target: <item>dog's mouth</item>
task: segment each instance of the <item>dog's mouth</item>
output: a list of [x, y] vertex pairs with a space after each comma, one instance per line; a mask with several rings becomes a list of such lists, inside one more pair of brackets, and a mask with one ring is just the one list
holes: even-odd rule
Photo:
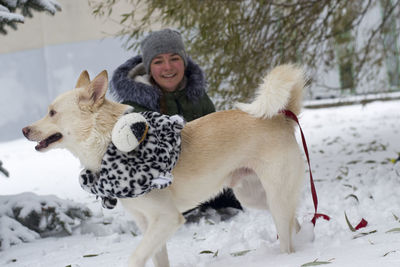
[[61, 133], [56, 133], [39, 142], [37, 146], [35, 146], [35, 148], [38, 152], [39, 151], [46, 148], [51, 144], [58, 141], [63, 137]]

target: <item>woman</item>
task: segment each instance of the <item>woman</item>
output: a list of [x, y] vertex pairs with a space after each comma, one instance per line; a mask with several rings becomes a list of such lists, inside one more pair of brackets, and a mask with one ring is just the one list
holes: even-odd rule
[[116, 69], [112, 77], [110, 91], [117, 100], [134, 107], [135, 111], [144, 111], [146, 110], [157, 111], [163, 114], [172, 115], [178, 114], [183, 116], [187, 122], [216, 111], [214, 105], [206, 93], [206, 81], [203, 72], [200, 67], [189, 58], [186, 54], [183, 42], [179, 33], [170, 29], [163, 30], [150, 33], [141, 43], [141, 49], [142, 55], [135, 56], [127, 61]]
[[[178, 114], [183, 116], [186, 121], [190, 121], [215, 111], [215, 107], [206, 92], [206, 81], [202, 69], [187, 56], [181, 36], [178, 32], [170, 29], [166, 29], [150, 33], [141, 43], [141, 49], [142, 55], [138, 55], [130, 59], [116, 69], [113, 74], [111, 81], [111, 86], [110, 91], [117, 101], [133, 106], [135, 111], [138, 112], [150, 110], [159, 112], [163, 114], [172, 115]], [[241, 209], [240, 203], [236, 199], [231, 190], [226, 190], [219, 197], [200, 206], [202, 211], [210, 207], [217, 209], [228, 207], [233, 207]]]

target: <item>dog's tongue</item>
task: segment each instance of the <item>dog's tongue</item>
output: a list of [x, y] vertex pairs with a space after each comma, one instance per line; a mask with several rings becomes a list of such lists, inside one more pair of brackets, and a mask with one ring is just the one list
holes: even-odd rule
[[39, 144], [35, 146], [35, 150], [39, 151], [40, 150], [47, 147], [48, 145], [47, 141], [46, 140], [48, 139], [46, 139], [41, 141], [38, 143]]

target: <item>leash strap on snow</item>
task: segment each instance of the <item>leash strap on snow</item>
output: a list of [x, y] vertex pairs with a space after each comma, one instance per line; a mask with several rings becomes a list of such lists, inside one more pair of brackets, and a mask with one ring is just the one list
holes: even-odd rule
[[283, 114], [287, 117], [293, 120], [298, 124], [300, 131], [304, 150], [307, 160], [309, 169], [310, 177], [311, 191], [314, 204], [315, 212], [313, 217], [311, 221], [315, 227], [315, 224], [317, 219], [322, 217], [324, 219], [329, 221], [330, 217], [324, 214], [319, 213], [317, 212], [318, 202], [317, 193], [315, 187], [311, 169], [310, 161], [306, 142], [303, 132], [298, 119], [297, 117], [292, 111], [288, 110], [280, 110], [282, 111], [278, 112]]

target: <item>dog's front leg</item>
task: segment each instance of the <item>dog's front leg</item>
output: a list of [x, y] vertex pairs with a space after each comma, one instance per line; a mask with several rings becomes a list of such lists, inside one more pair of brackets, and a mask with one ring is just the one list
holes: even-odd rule
[[[120, 199], [123, 204], [125, 209], [129, 211], [133, 217], [137, 226], [138, 226], [142, 234], [146, 232], [148, 228], [148, 224], [147, 220], [141, 212], [134, 208], [136, 207], [128, 204], [131, 202], [125, 202], [125, 200]], [[152, 258], [155, 267], [167, 267], [169, 266], [168, 253], [167, 255], [166, 245], [164, 244], [159, 251], [154, 254]]]
[[159, 251], [155, 253], [155, 254], [152, 258], [153, 263], [155, 267], [169, 267], [169, 262], [167, 250], [166, 244], [164, 244]]
[[169, 267], [168, 257], [165, 244], [168, 239], [179, 227], [179, 226], [185, 222], [183, 217], [176, 207], [172, 199], [169, 189], [165, 189], [161, 190], [155, 190], [141, 197], [129, 199], [123, 199], [121, 202], [128, 211], [136, 210], [136, 212], [140, 212], [146, 219], [147, 228], [143, 234], [143, 238], [130, 258], [130, 267], [144, 267], [147, 260], [151, 257], [153, 257], [154, 265], [157, 267]]

